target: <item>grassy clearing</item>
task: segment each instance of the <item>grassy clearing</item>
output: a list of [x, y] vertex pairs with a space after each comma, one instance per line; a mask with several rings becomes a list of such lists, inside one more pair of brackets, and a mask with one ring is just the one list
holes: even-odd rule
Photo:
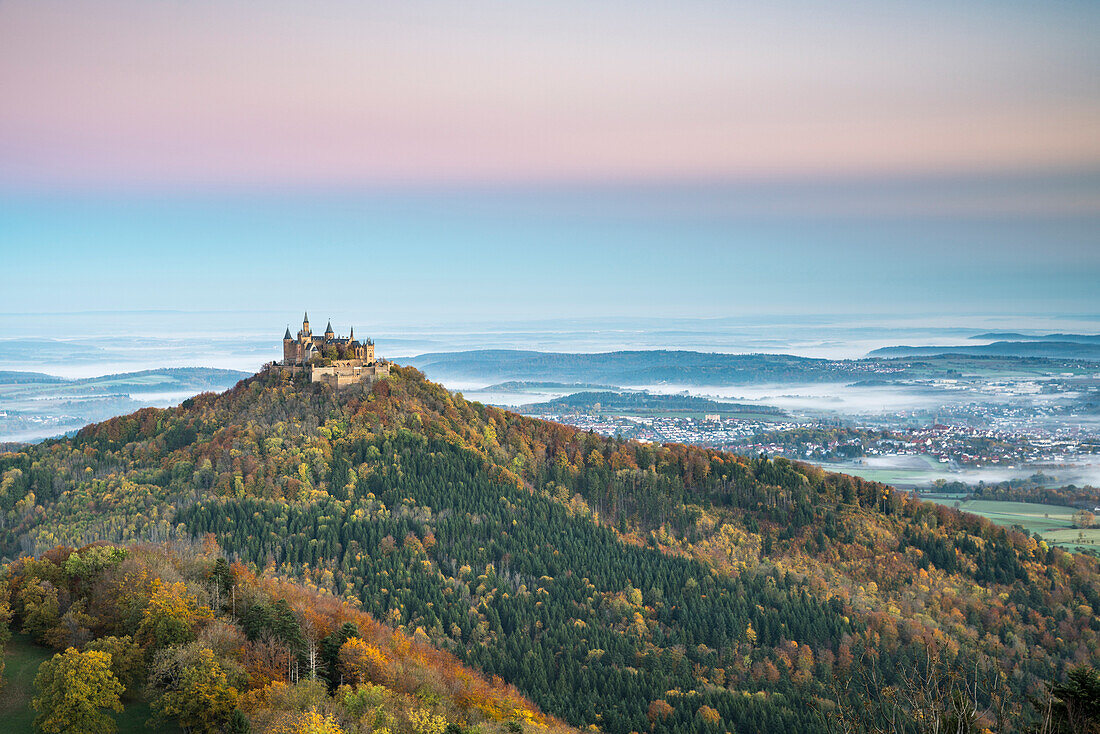
[[984, 517], [999, 525], [1006, 526], [1018, 525], [1033, 533], [1039, 533], [1047, 543], [1058, 545], [1068, 550], [1091, 549], [1100, 549], [1100, 528], [1081, 530], [1073, 527], [1074, 508], [1031, 503], [987, 500], [956, 501], [948, 498], [926, 498], [931, 501]]
[[1070, 527], [1072, 523], [1073, 508], [1032, 503], [988, 500], [959, 501], [948, 498], [927, 498], [931, 501], [984, 517], [1003, 525], [1019, 524], [1030, 530], [1041, 530]]
[[1019, 525], [1032, 532], [1045, 532], [1058, 529], [1072, 527], [1073, 508], [1019, 502], [1005, 502], [984, 500], [960, 503], [959, 509], [979, 515], [1001, 525]]
[[[4, 686], [0, 689], [0, 730], [8, 734], [30, 734], [34, 733], [33, 723], [36, 713], [30, 705], [34, 694], [34, 680], [40, 664], [52, 656], [56, 651], [36, 645], [29, 636], [24, 634], [14, 634], [8, 645], [5, 656]], [[146, 723], [152, 713], [147, 702], [140, 698], [136, 700], [124, 700], [125, 710], [115, 716], [118, 726], [118, 734], [137, 734], [141, 732], [159, 732], [163, 734], [177, 734], [180, 730], [174, 726], [147, 727]]]
[[1087, 549], [1100, 550], [1100, 528], [1081, 529], [1065, 528], [1041, 533], [1043, 537], [1048, 543], [1055, 543], [1061, 546], [1072, 550]]
[[956, 478], [949, 466], [940, 462], [936, 457], [926, 454], [892, 457], [871, 457], [857, 460], [843, 461], [819, 462], [818, 465], [827, 470], [857, 476], [866, 480], [887, 484], [904, 489], [920, 488], [931, 489], [935, 480], [942, 478], [949, 481]]
[[867, 468], [856, 466], [845, 465], [841, 467], [834, 467], [827, 464], [822, 464], [823, 468], [860, 477], [868, 481], [878, 482], [902, 488], [930, 487], [935, 480], [941, 478], [947, 479], [951, 477], [950, 473], [939, 465], [935, 468], [924, 469], [920, 468]]
[[34, 681], [39, 665], [53, 655], [52, 651], [34, 644], [28, 635], [14, 634], [8, 645], [5, 656], [4, 684], [0, 692], [0, 719], [3, 723], [3, 730], [13, 733], [33, 731], [33, 720], [36, 714], [30, 705], [34, 694]]

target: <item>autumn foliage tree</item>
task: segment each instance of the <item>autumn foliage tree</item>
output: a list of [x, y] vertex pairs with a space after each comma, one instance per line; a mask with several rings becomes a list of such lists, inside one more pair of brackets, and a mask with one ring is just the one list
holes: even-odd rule
[[[72, 622], [91, 635], [82, 652], [70, 649], [57, 659], [79, 656], [102, 663], [108, 679], [135, 692], [145, 680], [145, 695], [158, 721], [177, 723], [184, 731], [235, 734], [273, 730], [332, 732], [389, 730], [401, 734], [442, 734], [452, 722], [476, 723], [486, 734], [507, 734], [510, 721], [538, 724], [556, 734], [564, 729], [500, 681], [489, 682], [431, 644], [423, 630], [414, 638], [381, 624], [346, 601], [325, 592], [224, 562], [216, 545], [206, 540], [199, 546], [117, 548], [98, 545], [76, 550], [60, 546], [36, 559], [24, 559], [5, 565], [0, 592], [32, 601], [21, 606], [21, 614], [35, 616], [34, 596], [51, 587], [56, 593], [59, 622], [44, 629], [46, 643], [71, 633]], [[69, 685], [66, 699], [51, 686], [53, 661], [41, 668], [43, 725], [53, 726], [52, 712], [83, 689]], [[91, 728], [107, 731], [111, 724], [96, 721]], [[348, 677], [340, 680], [340, 651]]]
[[370, 644], [358, 637], [352, 637], [341, 646], [338, 658], [338, 666], [345, 682], [353, 685], [370, 682], [377, 683], [383, 683], [390, 679], [390, 662], [385, 655], [377, 646]]
[[4, 682], [3, 675], [6, 667], [5, 656], [6, 647], [11, 638], [11, 624], [13, 613], [10, 606], [7, 601], [0, 601], [0, 689], [2, 689]]
[[214, 734], [221, 731], [237, 706], [238, 691], [229, 682], [226, 670], [216, 659], [212, 650], [190, 645], [179, 648], [170, 648], [159, 653], [152, 667], [149, 688], [153, 710], [161, 718], [177, 720], [186, 730]]
[[35, 720], [35, 727], [40, 731], [52, 734], [107, 734], [117, 729], [116, 723], [107, 711], [122, 712], [120, 697], [124, 687], [111, 671], [111, 656], [107, 653], [95, 650], [82, 653], [74, 648], [70, 648], [41, 664], [35, 680], [36, 695], [31, 705], [39, 713]]
[[264, 734], [345, 734], [332, 714], [323, 714], [314, 709], [303, 712], [288, 712], [264, 730]]
[[189, 642], [194, 639], [194, 630], [196, 626], [212, 617], [211, 609], [198, 604], [195, 597], [182, 582], [167, 583], [158, 578], [153, 581], [148, 603], [143, 613], [142, 620], [137, 632], [139, 639], [145, 644], [157, 647], [164, 647]]
[[664, 699], [658, 699], [651, 702], [648, 708], [647, 717], [652, 724], [668, 718], [674, 711], [673, 707]]
[[111, 671], [124, 686], [127, 691], [133, 690], [144, 678], [144, 651], [134, 643], [130, 635], [120, 637], [112, 636], [106, 636], [89, 641], [84, 649], [85, 652], [96, 651], [109, 654]]

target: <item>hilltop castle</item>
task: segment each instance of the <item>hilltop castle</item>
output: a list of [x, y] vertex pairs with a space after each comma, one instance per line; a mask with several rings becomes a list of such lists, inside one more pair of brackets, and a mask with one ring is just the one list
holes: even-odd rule
[[365, 342], [355, 340], [353, 327], [348, 337], [337, 337], [329, 321], [323, 336], [313, 335], [306, 312], [301, 329], [293, 337], [288, 326], [283, 338], [283, 360], [272, 367], [294, 372], [303, 371], [309, 375], [312, 382], [320, 382], [339, 388], [362, 382], [371, 382], [389, 375], [390, 367], [388, 361], [376, 359], [374, 342], [368, 338]]

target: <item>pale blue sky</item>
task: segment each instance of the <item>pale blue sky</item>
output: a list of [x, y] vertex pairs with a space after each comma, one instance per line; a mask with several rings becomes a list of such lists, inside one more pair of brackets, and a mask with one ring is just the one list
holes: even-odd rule
[[273, 303], [340, 313], [368, 312], [387, 322], [547, 318], [571, 316], [728, 316], [741, 314], [912, 313], [1052, 314], [1100, 312], [1100, 277], [1100, 174], [1021, 179], [835, 182], [808, 184], [659, 186], [358, 192], [335, 192], [198, 195], [6, 195], [0, 198], [0, 239], [6, 254], [0, 312], [154, 309], [268, 309]]
[[1100, 302], [1100, 2], [898, 0], [607, 2], [585, 0], [391, 3], [342, 0], [7, 0], [0, 4], [0, 313], [127, 309], [262, 310], [274, 303], [345, 313], [371, 312], [390, 321], [635, 315], [701, 317], [759, 313], [1098, 313]]

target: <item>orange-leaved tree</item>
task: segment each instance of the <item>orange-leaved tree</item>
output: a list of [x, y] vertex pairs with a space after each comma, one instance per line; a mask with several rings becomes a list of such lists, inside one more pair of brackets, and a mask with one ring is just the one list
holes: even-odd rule
[[376, 646], [372, 645], [357, 637], [352, 637], [341, 646], [338, 658], [338, 665], [346, 683], [359, 684], [369, 682], [385, 684], [389, 679], [389, 661], [383, 652]]

